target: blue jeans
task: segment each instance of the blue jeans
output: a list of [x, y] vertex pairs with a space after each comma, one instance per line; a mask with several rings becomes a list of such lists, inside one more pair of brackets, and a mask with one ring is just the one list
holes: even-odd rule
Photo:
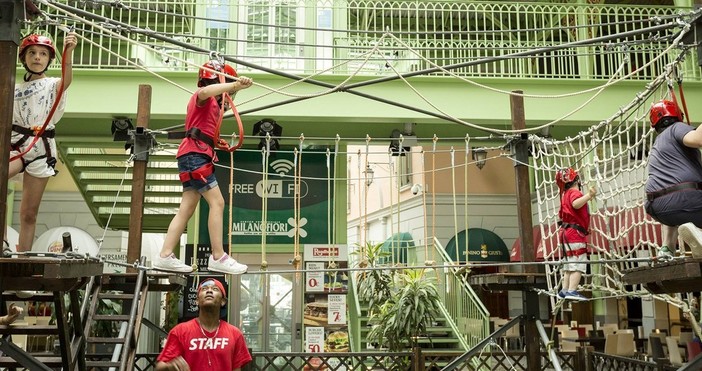
[[[177, 159], [179, 172], [192, 172], [207, 164], [212, 162], [211, 157], [198, 153], [190, 153], [182, 156]], [[191, 179], [183, 182], [183, 191], [196, 190], [201, 194], [218, 186], [218, 184], [214, 172], [206, 177], [206, 182], [204, 182], [200, 179]]]

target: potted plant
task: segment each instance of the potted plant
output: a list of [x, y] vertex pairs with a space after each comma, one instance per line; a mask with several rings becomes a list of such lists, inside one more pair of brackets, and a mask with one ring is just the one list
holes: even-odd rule
[[[120, 322], [114, 321], [95, 321], [93, 325], [93, 333], [95, 337], [116, 338], [119, 334], [120, 326]], [[97, 314], [100, 315], [118, 315], [122, 314], [122, 303], [114, 300], [101, 298], [98, 303]]]
[[434, 278], [426, 275], [424, 269], [415, 270], [404, 270], [397, 274], [397, 281], [392, 289], [393, 295], [380, 306], [380, 310], [374, 317], [375, 323], [368, 335], [369, 341], [377, 342], [391, 351], [401, 351], [407, 348], [414, 348], [417, 344], [418, 338], [426, 333], [427, 327], [431, 325], [435, 318], [440, 312], [439, 304], [441, 301]]
[[368, 303], [368, 312], [370, 317], [377, 312], [381, 305], [390, 298], [393, 278], [393, 272], [388, 269], [380, 269], [385, 259], [390, 255], [389, 252], [382, 250], [382, 243], [378, 244], [366, 243], [365, 247], [353, 252], [354, 255], [359, 255], [361, 261], [356, 265], [361, 268], [372, 268], [372, 269], [360, 271], [357, 275], [357, 293], [359, 301]]
[[[121, 322], [115, 321], [108, 321], [103, 320], [99, 321], [94, 321], [91, 330], [92, 336], [100, 338], [117, 338], [119, 335]], [[122, 302], [108, 299], [100, 298], [97, 304], [96, 315], [119, 315], [123, 314], [122, 309], [123, 307]], [[92, 352], [95, 354], [111, 354], [115, 348], [115, 344], [94, 343], [96, 344], [92, 344]]]

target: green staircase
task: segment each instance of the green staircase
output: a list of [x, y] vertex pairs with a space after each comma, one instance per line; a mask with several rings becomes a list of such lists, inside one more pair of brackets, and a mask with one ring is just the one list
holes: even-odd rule
[[[115, 230], [128, 230], [130, 221], [133, 162], [129, 161], [130, 156], [124, 149], [124, 142], [114, 141], [110, 138], [89, 138], [91, 139], [57, 140], [59, 157], [68, 170], [100, 227]], [[143, 232], [164, 232], [178, 209], [182, 196], [182, 186], [179, 180], [175, 155], [167, 151], [156, 151], [149, 156], [144, 193], [143, 224]]]
[[[422, 349], [441, 350], [465, 351], [460, 339], [451, 326], [447, 318], [442, 316], [436, 318], [433, 325], [427, 328], [427, 332], [426, 336], [419, 338], [418, 343]], [[368, 342], [367, 338], [372, 325], [368, 311], [368, 307], [365, 303], [361, 303], [360, 312], [358, 319], [360, 342], [360, 349], [353, 349], [353, 351], [371, 351], [378, 348]]]

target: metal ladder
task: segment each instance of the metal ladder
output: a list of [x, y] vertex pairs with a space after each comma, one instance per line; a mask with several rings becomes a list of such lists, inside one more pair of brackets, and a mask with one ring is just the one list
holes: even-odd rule
[[[88, 335], [86, 350], [86, 365], [88, 369], [94, 368], [125, 371], [134, 369], [137, 346], [148, 290], [148, 281], [145, 270], [140, 270], [136, 273], [126, 273], [104, 274], [101, 279], [95, 279], [89, 286], [90, 294], [85, 303], [89, 302], [89, 315], [85, 316], [84, 331]], [[95, 331], [90, 328], [102, 322], [106, 322], [112, 324], [116, 322], [120, 323], [118, 334], [112, 337], [95, 336]], [[122, 314], [99, 314], [101, 300], [122, 301]], [[106, 346], [115, 345], [111, 353], [97, 351], [100, 345]], [[145, 258], [141, 257], [141, 265], [145, 264]], [[127, 305], [130, 311], [125, 315]]]

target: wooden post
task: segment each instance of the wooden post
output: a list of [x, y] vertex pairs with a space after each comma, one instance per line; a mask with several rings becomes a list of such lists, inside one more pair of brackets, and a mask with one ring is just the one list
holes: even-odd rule
[[[127, 262], [131, 263], [139, 261], [141, 254], [143, 223], [143, 209], [145, 190], [145, 184], [148, 159], [148, 153], [141, 153], [142, 149], [139, 144], [140, 140], [139, 135], [145, 135], [144, 130], [148, 128], [150, 118], [151, 98], [152, 90], [150, 85], [140, 85], [139, 90], [137, 114], [137, 125], [134, 135], [134, 154], [136, 155], [132, 172], [131, 199], [128, 240]], [[129, 267], [128, 272], [135, 272], [135, 269]]]
[[422, 357], [422, 348], [418, 346], [414, 346], [412, 349], [413, 355], [413, 360], [411, 370], [418, 371], [424, 371], [425, 367], [424, 368], [424, 363]]
[[5, 229], [7, 222], [8, 168], [13, 112], [14, 92], [18, 42], [19, 44], [19, 24], [18, 19], [21, 13], [22, 0], [0, 0], [0, 71], [4, 71], [0, 75], [0, 107], [4, 107], [0, 112], [0, 165], [0, 201], [0, 236], [2, 240], [6, 240]]
[[[515, 169], [517, 192], [518, 220], [521, 243], [521, 262], [535, 262], [535, 252], [533, 244], [533, 236], [531, 202], [528, 167], [524, 164], [528, 164], [528, 138], [526, 132], [513, 143], [512, 149], [515, 161]], [[525, 339], [527, 358], [527, 370], [541, 370], [540, 341], [535, 321], [539, 318], [539, 299], [537, 293], [531, 290], [522, 292], [523, 304]], [[520, 94], [510, 96], [512, 124], [513, 130], [522, 130], [526, 128], [523, 98]], [[527, 265], [522, 268], [525, 273], [536, 273], [539, 269], [534, 265]], [[517, 90], [512, 93], [521, 94], [522, 91]]]

